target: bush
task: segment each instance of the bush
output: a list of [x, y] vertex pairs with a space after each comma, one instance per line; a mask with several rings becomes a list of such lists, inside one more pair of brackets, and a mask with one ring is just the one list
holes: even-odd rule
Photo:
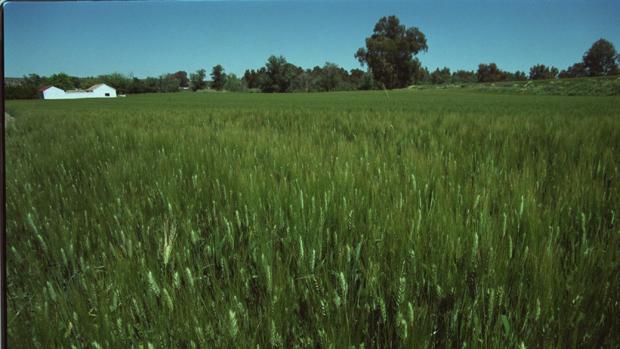
[[28, 86], [5, 86], [5, 99], [34, 99], [38, 98], [38, 92], [37, 88]]

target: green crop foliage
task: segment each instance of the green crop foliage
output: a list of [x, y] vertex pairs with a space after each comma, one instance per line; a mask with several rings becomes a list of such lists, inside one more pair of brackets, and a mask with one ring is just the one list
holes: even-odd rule
[[143, 348], [268, 347], [378, 348], [486, 347], [509, 348], [617, 347], [620, 343], [620, 251], [620, 100], [616, 97], [575, 97], [493, 94], [457, 89], [298, 94], [179, 93], [132, 96], [110, 100], [7, 101], [8, 110], [15, 118], [6, 132], [6, 165], [9, 346], [41, 348]]
[[541, 80], [515, 81], [509, 81], [489, 83], [470, 83], [456, 84], [434, 85], [414, 85], [409, 88], [414, 90], [421, 89], [466, 89], [470, 91], [476, 91], [488, 93], [497, 93], [539, 95], [574, 96], [616, 96], [620, 95], [620, 76], [614, 76], [573, 78]]

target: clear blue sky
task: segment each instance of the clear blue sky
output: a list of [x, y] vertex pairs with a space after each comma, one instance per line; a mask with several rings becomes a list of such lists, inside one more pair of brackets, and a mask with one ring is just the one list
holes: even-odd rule
[[360, 67], [353, 55], [371, 33], [374, 25], [381, 16], [396, 14], [406, 26], [418, 26], [427, 36], [429, 51], [419, 56], [423, 63], [431, 69], [447, 66], [453, 69], [475, 69], [480, 62], [496, 62], [502, 69], [527, 71], [533, 64], [542, 63], [563, 69], [580, 60], [582, 55], [594, 41], [602, 37], [609, 40], [620, 50], [620, 1], [576, 0], [494, 0], [428, 1], [399, 2], [317, 1], [224, 1], [74, 2], [9, 3], [5, 5], [5, 62], [6, 76], [15, 77], [30, 73], [45, 75], [63, 71], [71, 75], [82, 76], [116, 72], [142, 77], [183, 70], [190, 72], [222, 63], [227, 72], [241, 74], [247, 68], [257, 68], [263, 65], [270, 54], [282, 54], [291, 62], [306, 68], [333, 62], [348, 69]]

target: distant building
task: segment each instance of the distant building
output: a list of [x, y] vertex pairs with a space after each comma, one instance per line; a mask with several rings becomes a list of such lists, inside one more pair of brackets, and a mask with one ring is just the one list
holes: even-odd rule
[[65, 91], [54, 86], [44, 86], [39, 89], [40, 94], [43, 99], [64, 99]]
[[92, 98], [109, 98], [118, 97], [115, 89], [105, 84], [96, 84], [85, 90], [69, 90], [65, 91], [61, 89], [54, 86], [44, 87], [39, 90], [41, 94], [43, 99], [69, 99]]

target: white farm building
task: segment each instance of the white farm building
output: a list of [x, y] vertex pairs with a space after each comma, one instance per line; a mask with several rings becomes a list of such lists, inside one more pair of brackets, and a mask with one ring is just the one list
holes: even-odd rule
[[107, 85], [102, 83], [103, 84], [96, 84], [85, 90], [63, 90], [54, 86], [44, 87], [40, 89], [43, 99], [68, 99], [91, 98], [109, 98], [118, 97], [115, 89]]

